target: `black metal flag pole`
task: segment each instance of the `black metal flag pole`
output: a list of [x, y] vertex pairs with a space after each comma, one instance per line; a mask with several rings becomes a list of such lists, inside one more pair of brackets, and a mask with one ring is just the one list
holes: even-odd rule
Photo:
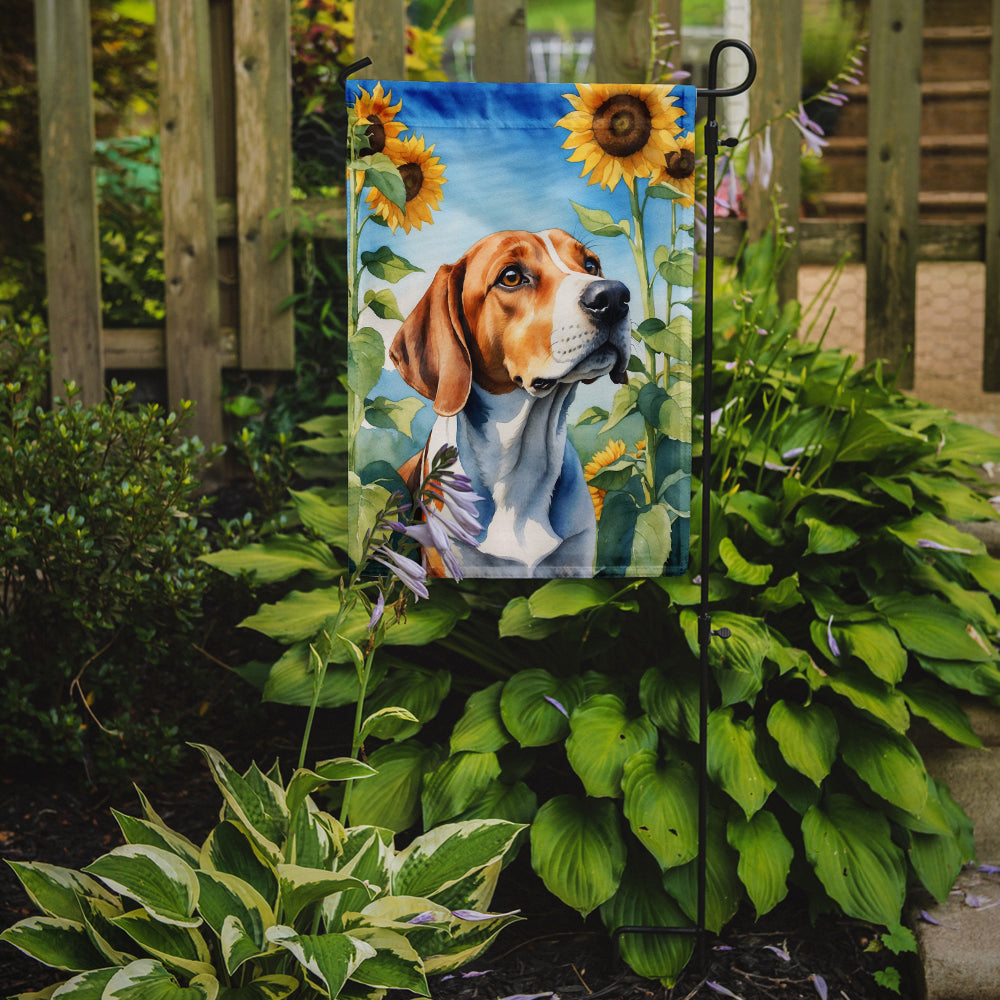
[[[711, 514], [709, 496], [712, 454], [711, 447], [711, 413], [713, 357], [713, 309], [716, 158], [722, 145], [736, 146], [736, 138], [719, 139], [719, 125], [716, 119], [716, 102], [718, 98], [738, 95], [749, 89], [755, 79], [757, 68], [755, 54], [746, 42], [726, 38], [715, 45], [710, 55], [707, 88], [699, 88], [696, 95], [707, 100], [704, 139], [707, 173], [705, 261], [704, 366], [702, 477], [702, 506], [699, 627], [698, 632], [700, 656], [699, 733], [699, 775], [697, 885], [697, 913], [695, 927], [621, 926], [613, 934], [616, 943], [622, 934], [693, 934], [697, 936], [698, 964], [703, 971], [706, 967], [707, 825], [708, 808], [707, 725], [710, 680], [709, 649], [712, 637], [728, 638], [729, 629], [712, 630], [709, 606], [710, 536]], [[721, 53], [728, 48], [737, 48], [745, 54], [749, 70], [742, 84], [730, 88], [717, 88], [718, 63]]]

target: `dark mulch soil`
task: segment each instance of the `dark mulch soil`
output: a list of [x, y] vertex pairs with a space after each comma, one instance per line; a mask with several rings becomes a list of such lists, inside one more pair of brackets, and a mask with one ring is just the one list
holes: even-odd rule
[[[637, 1000], [684, 1000], [735, 995], [746, 1000], [787, 1000], [827, 996], [833, 1000], [887, 1000], [891, 995], [875, 984], [872, 973], [892, 963], [903, 972], [902, 997], [917, 995], [902, 963], [883, 952], [866, 951], [873, 933], [862, 923], [826, 918], [812, 928], [802, 905], [788, 902], [756, 926], [749, 915], [740, 915], [720, 938], [706, 941], [704, 970], [689, 968], [672, 990], [636, 976], [616, 958], [595, 917], [585, 922], [546, 894], [523, 856], [503, 874], [494, 907], [500, 910], [520, 908], [526, 919], [503, 932], [490, 950], [466, 970], [448, 978], [431, 978], [434, 1000], [495, 1000], [512, 996]], [[110, 807], [139, 815], [135, 795], [124, 792], [109, 797], [55, 775], [28, 781], [21, 775], [0, 777], [0, 859], [37, 860], [73, 868], [80, 868], [122, 841]], [[192, 767], [149, 794], [154, 806], [167, 823], [197, 840], [212, 827], [219, 807], [219, 796], [200, 758], [192, 753]], [[9, 946], [0, 943], [0, 996], [43, 987], [61, 978]], [[31, 906], [8, 866], [0, 865], [0, 928], [32, 914]], [[237, 763], [244, 757], [240, 745], [221, 740], [219, 747]], [[290, 746], [291, 730], [277, 740]]]

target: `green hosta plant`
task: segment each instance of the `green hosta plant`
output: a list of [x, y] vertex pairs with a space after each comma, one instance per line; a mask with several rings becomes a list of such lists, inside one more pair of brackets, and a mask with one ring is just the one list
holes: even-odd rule
[[[954, 522], [995, 518], [975, 466], [1000, 459], [1000, 440], [898, 392], [876, 364], [856, 370], [848, 357], [794, 337], [803, 324], [798, 304], [779, 308], [773, 288], [776, 248], [766, 241], [746, 250], [738, 270], [718, 288], [712, 488], [699, 493], [692, 506], [710, 503], [711, 538], [693, 523], [692, 566], [709, 544], [712, 626], [732, 633], [709, 646], [707, 927], [718, 932], [745, 902], [763, 915], [795, 888], [807, 893], [815, 913], [830, 909], [886, 927], [902, 941], [901, 911], [908, 884], [920, 884], [942, 900], [974, 850], [969, 821], [943, 784], [929, 777], [909, 732], [918, 717], [964, 746], [980, 745], [958, 698], [1000, 695], [1000, 563]], [[552, 893], [583, 914], [598, 910], [609, 929], [640, 924], [690, 925], [697, 916], [697, 801], [700, 579], [689, 576], [632, 582], [552, 580], [505, 603], [491, 665], [505, 676], [472, 694], [451, 733], [446, 759], [413, 738], [379, 747], [369, 757], [381, 773], [358, 787], [353, 806], [370, 823], [411, 821], [421, 808], [425, 824], [486, 815], [531, 822], [531, 862]], [[625, 935], [622, 952], [637, 972], [670, 982], [691, 955], [690, 937]], [[457, 647], [482, 617], [459, 626], [445, 642]], [[398, 808], [403, 800], [418, 805], [408, 816]]]
[[397, 850], [390, 830], [371, 826], [346, 827], [316, 806], [311, 794], [330, 782], [369, 779], [373, 768], [349, 757], [297, 769], [286, 785], [275, 768], [265, 774], [255, 765], [240, 775], [216, 750], [201, 746], [224, 801], [220, 821], [200, 846], [168, 827], [140, 793], [143, 818], [115, 814], [127, 842], [78, 872], [43, 863], [10, 863], [41, 915], [19, 921], [0, 937], [43, 963], [70, 975], [53, 994], [71, 1000], [280, 1000], [285, 997], [380, 998], [393, 988], [428, 997], [427, 975], [453, 969], [475, 958], [516, 915], [487, 913], [501, 865], [522, 827], [499, 820], [446, 824]]

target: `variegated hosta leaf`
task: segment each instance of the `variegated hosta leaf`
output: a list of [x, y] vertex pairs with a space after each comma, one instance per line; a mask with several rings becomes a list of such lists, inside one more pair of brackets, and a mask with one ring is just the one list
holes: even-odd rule
[[588, 796], [618, 798], [622, 795], [621, 786], [624, 763], [631, 755], [641, 750], [654, 750], [658, 741], [658, 731], [647, 715], [629, 720], [625, 710], [625, 703], [615, 695], [593, 695], [574, 710], [570, 720], [571, 733], [566, 742], [566, 754], [571, 767], [581, 780]]
[[126, 841], [130, 844], [140, 844], [160, 848], [176, 855], [193, 867], [197, 867], [200, 849], [187, 838], [166, 827], [147, 820], [135, 818], [111, 809]]
[[[691, 923], [675, 901], [663, 889], [655, 864], [638, 856], [630, 859], [617, 892], [600, 907], [601, 918], [608, 931], [613, 933], [618, 927], [689, 927]], [[642, 976], [659, 981], [671, 987], [692, 956], [695, 936], [688, 934], [643, 934], [623, 934], [619, 939], [620, 954], [633, 971]]]
[[105, 966], [105, 960], [95, 949], [82, 923], [63, 918], [40, 916], [34, 916], [20, 921], [0, 933], [0, 940], [9, 943], [38, 961], [53, 968], [76, 972]]
[[432, 898], [467, 876], [501, 860], [512, 845], [522, 826], [501, 820], [484, 820], [446, 824], [419, 836], [394, 858], [390, 890], [395, 894], [422, 896]]
[[116, 972], [105, 988], [102, 1000], [216, 1000], [219, 994], [219, 984], [213, 975], [197, 976], [185, 987], [180, 986], [174, 976], [158, 962], [147, 959], [139, 960]]
[[521, 919], [517, 912], [498, 914], [477, 914], [475, 919], [467, 919], [464, 915], [470, 911], [457, 910], [451, 912], [455, 918], [450, 934], [442, 940], [432, 954], [425, 956], [424, 967], [427, 974], [438, 974], [455, 970], [478, 958], [489, 946], [503, 928]]
[[533, 867], [553, 894], [585, 916], [612, 896], [618, 888], [626, 861], [626, 846], [621, 834], [616, 804], [608, 800], [561, 795], [550, 799], [542, 805], [532, 825], [530, 836]]
[[352, 876], [361, 881], [365, 887], [345, 890], [324, 899], [322, 903], [323, 919], [327, 930], [345, 929], [342, 924], [343, 915], [348, 912], [358, 912], [370, 903], [372, 892], [385, 892], [389, 886], [392, 851], [392, 832], [372, 827], [352, 827], [347, 832], [337, 869], [342, 874]]
[[329, 896], [347, 889], [360, 889], [369, 893], [369, 899], [374, 895], [374, 891], [369, 889], [360, 879], [334, 871], [325, 871], [293, 865], [279, 864], [277, 869], [279, 878], [282, 909], [285, 919], [294, 921], [304, 908]]
[[500, 708], [500, 696], [504, 685], [502, 681], [497, 682], [471, 695], [468, 699], [462, 716], [455, 725], [451, 736], [450, 749], [452, 754], [462, 751], [473, 751], [482, 753], [495, 752], [510, 742], [511, 736], [503, 725]]
[[277, 974], [260, 977], [247, 984], [237, 987], [223, 987], [219, 994], [217, 1000], [284, 1000], [292, 995], [300, 987], [300, 981], [292, 976]]
[[762, 809], [750, 819], [736, 817], [729, 822], [727, 830], [728, 843], [740, 853], [737, 872], [759, 917], [768, 912], [788, 894], [787, 879], [794, 854], [794, 849], [783, 833], [775, 815]]
[[205, 871], [217, 871], [234, 876], [251, 885], [273, 908], [277, 905], [278, 893], [277, 875], [273, 866], [250, 836], [243, 825], [232, 821], [224, 821], [215, 827], [202, 846], [200, 862], [200, 868]]
[[320, 763], [312, 770], [303, 768], [296, 770], [289, 782], [285, 795], [286, 806], [290, 815], [294, 815], [308, 796], [330, 782], [371, 777], [377, 773], [375, 769], [364, 763], [353, 758], [337, 758]]
[[826, 706], [818, 702], [805, 705], [779, 700], [773, 704], [767, 719], [767, 730], [778, 743], [783, 758], [792, 767], [809, 778], [818, 786], [830, 772], [835, 758], [839, 737], [839, 731], [833, 712]]
[[140, 957], [139, 951], [134, 942], [113, 923], [115, 918], [122, 915], [124, 911], [120, 902], [110, 903], [105, 900], [88, 896], [80, 898], [84, 921], [93, 944], [105, 957], [105, 964], [123, 966]]
[[190, 975], [208, 974], [212, 972], [211, 956], [204, 938], [194, 929], [158, 922], [144, 910], [138, 909], [114, 918], [111, 922], [123, 931], [144, 950], [160, 960], [169, 967], [179, 969]]
[[309, 868], [328, 869], [336, 868], [336, 860], [340, 852], [345, 835], [343, 826], [332, 816], [317, 809], [311, 799], [307, 799], [304, 805], [294, 813], [289, 839], [285, 846], [286, 861]]
[[473, 872], [434, 895], [435, 901], [452, 910], [466, 908], [485, 911], [490, 907], [506, 857], [503, 857], [488, 865]]
[[43, 993], [20, 994], [18, 998], [25, 1000], [29, 997], [37, 998], [50, 997], [56, 1000], [101, 1000], [104, 994], [105, 987], [118, 972], [120, 967], [116, 966], [88, 971], [73, 977], [60, 985], [50, 993], [51, 987]]
[[142, 844], [127, 844], [112, 850], [83, 870], [100, 878], [111, 890], [136, 901], [154, 918], [164, 923], [185, 927], [196, 927], [202, 921], [195, 913], [199, 891], [198, 880], [192, 867], [172, 852]]
[[[198, 908], [205, 920], [219, 938], [223, 939], [224, 928], [228, 920], [237, 920], [242, 937], [249, 938], [256, 954], [266, 950], [265, 930], [276, 922], [273, 910], [264, 898], [248, 883], [225, 873], [198, 871], [200, 894]], [[227, 970], [231, 975], [248, 956], [242, 942], [239, 949], [240, 958], [235, 964], [230, 964], [230, 958], [233, 954], [232, 948], [226, 949]], [[234, 928], [229, 931], [230, 941], [234, 940]]]
[[729, 707], [712, 710], [708, 720], [708, 733], [707, 762], [709, 777], [739, 804], [748, 818], [761, 808], [777, 784], [758, 763], [756, 752], [756, 735], [753, 718], [738, 722], [733, 717], [733, 709]]
[[[737, 873], [737, 857], [726, 841], [725, 823], [722, 815], [713, 811], [709, 814], [707, 830], [706, 865], [705, 927], [717, 934], [733, 916], [745, 894]], [[664, 888], [678, 903], [691, 920], [697, 920], [698, 900], [698, 859], [664, 872], [662, 878]]]
[[569, 715], [584, 697], [583, 683], [579, 677], [561, 679], [542, 669], [529, 669], [517, 673], [505, 683], [500, 700], [501, 715], [504, 726], [523, 747], [548, 745], [564, 738], [569, 730]]
[[48, 864], [35, 862], [9, 861], [9, 865], [36, 907], [46, 915], [78, 921], [83, 917], [79, 899], [82, 895], [103, 899], [114, 904], [116, 898], [95, 879], [78, 871]]
[[208, 746], [195, 744], [208, 761], [214, 779], [229, 809], [246, 828], [269, 860], [276, 864], [281, 854], [279, 846], [286, 836], [289, 817], [283, 788], [253, 768], [244, 776], [239, 775], [219, 752]]
[[698, 851], [697, 782], [690, 765], [676, 760], [661, 761], [653, 750], [638, 752], [626, 761], [623, 774], [624, 812], [636, 837], [656, 860], [662, 870], [686, 863], [696, 856]]
[[450, 756], [434, 771], [425, 777], [421, 801], [425, 827], [433, 827], [447, 820], [452, 820], [477, 800], [502, 772], [495, 752], [461, 752]]
[[899, 922], [905, 891], [905, 866], [901, 849], [893, 843], [889, 823], [883, 815], [845, 794], [833, 794], [821, 803], [810, 808], [803, 819], [802, 827], [806, 856], [826, 890], [848, 916], [883, 925], [893, 925]]
[[350, 932], [352, 938], [368, 943], [375, 951], [375, 955], [363, 961], [351, 975], [351, 979], [368, 986], [390, 989], [403, 989], [424, 997], [430, 996], [421, 957], [403, 934], [385, 928], [361, 925]]
[[266, 932], [270, 942], [289, 951], [312, 980], [319, 983], [333, 997], [338, 996], [342, 987], [363, 961], [376, 955], [375, 949], [365, 942], [342, 933], [333, 933], [318, 935], [299, 935], [289, 926], [277, 925]]

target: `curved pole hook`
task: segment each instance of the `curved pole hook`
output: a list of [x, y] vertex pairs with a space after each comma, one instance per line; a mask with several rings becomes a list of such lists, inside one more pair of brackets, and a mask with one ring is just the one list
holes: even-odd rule
[[[709, 84], [708, 88], [698, 88], [698, 96], [713, 98], [735, 96], [748, 90], [756, 78], [757, 68], [756, 57], [750, 45], [740, 39], [723, 39], [714, 46], [710, 55], [709, 62], [708, 78]], [[730, 88], [717, 88], [718, 62], [722, 52], [728, 48], [736, 48], [743, 52], [748, 64], [747, 76], [741, 84]]]

